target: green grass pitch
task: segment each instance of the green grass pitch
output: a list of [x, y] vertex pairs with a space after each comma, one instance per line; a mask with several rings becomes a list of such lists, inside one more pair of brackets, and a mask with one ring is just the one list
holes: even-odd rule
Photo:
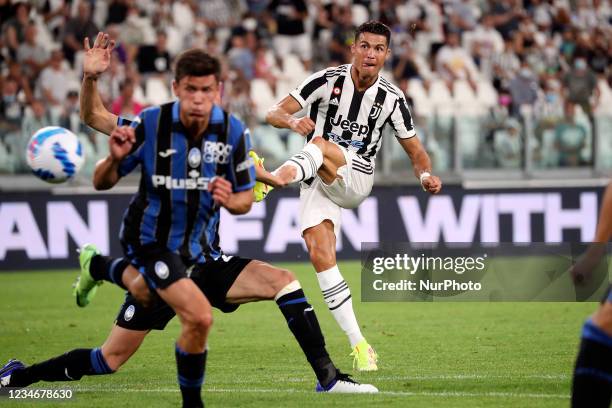
[[[203, 395], [207, 406], [267, 407], [272, 406], [340, 406], [363, 407], [381, 406], [442, 407], [568, 407], [572, 368], [583, 321], [597, 306], [591, 303], [360, 303], [359, 263], [349, 262], [339, 264], [352, 290], [356, 312], [364, 333], [380, 355], [379, 372], [354, 375], [357, 380], [374, 384], [382, 391], [377, 395], [323, 395], [314, 393], [315, 379], [275, 304], [271, 301], [245, 305], [229, 316], [217, 311], [210, 341], [210, 352]], [[121, 290], [108, 284], [102, 286], [92, 304], [84, 309], [76, 308], [70, 288], [77, 271], [61, 272], [0, 273], [0, 359], [19, 358], [28, 364], [46, 359], [74, 348], [99, 346], [106, 337], [124, 296]], [[175, 318], [164, 332], [152, 332], [137, 353], [119, 372], [108, 376], [86, 377], [78, 383], [37, 383], [38, 388], [70, 387], [76, 396], [66, 407], [93, 407], [180, 406], [180, 398], [175, 374], [174, 341], [180, 328]], [[296, 272], [319, 318], [331, 356], [342, 370], [351, 371], [348, 342], [324, 304], [312, 268], [304, 263], [281, 265]], [[45, 407], [58, 406], [57, 402], [12, 402], [2, 398], [0, 405]]]

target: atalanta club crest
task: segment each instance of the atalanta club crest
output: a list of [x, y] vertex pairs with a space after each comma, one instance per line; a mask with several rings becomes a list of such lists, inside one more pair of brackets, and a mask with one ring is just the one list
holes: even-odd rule
[[202, 157], [201, 152], [199, 148], [194, 147], [189, 151], [188, 158], [188, 162], [190, 166], [190, 167], [195, 168], [199, 167], [201, 163]]

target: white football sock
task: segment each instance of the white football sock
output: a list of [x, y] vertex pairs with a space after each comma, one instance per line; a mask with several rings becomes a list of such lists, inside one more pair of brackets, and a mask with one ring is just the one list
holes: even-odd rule
[[302, 150], [294, 155], [273, 172], [274, 175], [283, 166], [288, 165], [296, 168], [296, 174], [293, 180], [291, 181], [292, 183], [310, 179], [316, 175], [318, 170], [323, 163], [323, 155], [321, 150], [316, 144], [308, 143]]
[[352, 348], [364, 338], [361, 332], [353, 310], [351, 295], [349, 287], [343, 278], [336, 264], [335, 266], [325, 271], [316, 274], [325, 300], [336, 321], [348, 337]]

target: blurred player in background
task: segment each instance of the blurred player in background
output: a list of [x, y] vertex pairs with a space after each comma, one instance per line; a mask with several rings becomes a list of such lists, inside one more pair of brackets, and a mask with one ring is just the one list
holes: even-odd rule
[[[391, 126], [399, 142], [412, 161], [415, 174], [426, 191], [436, 195], [441, 189], [440, 179], [432, 175], [430, 158], [416, 135], [410, 113], [402, 91], [379, 75], [390, 52], [390, 29], [381, 22], [372, 21], [362, 24], [355, 32], [354, 43], [351, 47], [352, 64], [324, 69], [311, 75], [295, 90], [268, 111], [266, 120], [277, 128], [288, 128], [306, 137], [307, 143], [303, 150], [293, 156], [273, 173], [282, 179], [280, 186], [301, 181], [300, 202], [300, 227], [325, 300], [332, 314], [349, 339], [353, 352], [355, 368], [362, 371], [377, 371], [377, 355], [361, 333], [353, 309], [350, 290], [336, 264], [336, 239], [340, 234], [341, 208], [355, 208], [371, 193], [374, 177], [375, 157], [381, 145], [383, 128], [387, 125]], [[293, 115], [304, 109], [308, 110], [307, 116], [300, 118]]]
[[[580, 347], [575, 366], [572, 391], [572, 407], [609, 408], [612, 400], [612, 286], [610, 286], [599, 308], [585, 323], [583, 327]], [[571, 273], [577, 286], [588, 279], [593, 269], [607, 253], [607, 244], [612, 234], [612, 183], [606, 188], [603, 198], [594, 241], [578, 261], [571, 269]]]

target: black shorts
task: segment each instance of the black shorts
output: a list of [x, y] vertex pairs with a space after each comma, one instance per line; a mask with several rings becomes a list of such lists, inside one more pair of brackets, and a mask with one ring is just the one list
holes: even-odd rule
[[[191, 277], [212, 305], [226, 314], [234, 311], [240, 306], [236, 304], [230, 304], [226, 302], [227, 293], [241, 272], [251, 260], [247, 258], [223, 256], [216, 261], [211, 261], [194, 265]], [[163, 330], [167, 324], [175, 315], [174, 311], [158, 297], [153, 305], [146, 308], [142, 306], [128, 293], [116, 319], [116, 324], [120, 327], [131, 330], [143, 331], [154, 330]]]
[[134, 267], [142, 274], [151, 290], [159, 289], [164, 289], [180, 279], [187, 277], [188, 262], [179, 255], [171, 251], [156, 244], [149, 244], [142, 246], [135, 247], [122, 242], [124, 249], [124, 253]]

